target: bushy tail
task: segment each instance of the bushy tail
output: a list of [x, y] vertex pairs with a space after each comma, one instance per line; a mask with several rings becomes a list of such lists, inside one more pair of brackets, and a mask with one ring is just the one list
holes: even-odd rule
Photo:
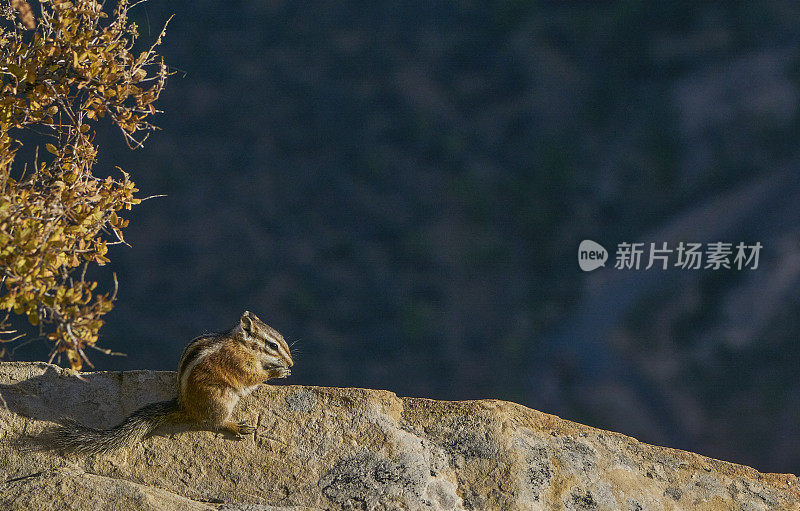
[[147, 405], [134, 412], [118, 425], [109, 429], [96, 429], [85, 426], [71, 419], [62, 420], [60, 426], [39, 438], [43, 444], [52, 449], [88, 454], [94, 454], [108, 452], [128, 445], [141, 439], [163, 424], [179, 420], [180, 414], [180, 407], [177, 398], [169, 401], [158, 402]]

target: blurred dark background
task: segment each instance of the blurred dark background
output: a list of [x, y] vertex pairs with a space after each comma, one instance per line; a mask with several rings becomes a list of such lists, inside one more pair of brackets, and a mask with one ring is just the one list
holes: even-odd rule
[[[797, 377], [800, 322], [800, 5], [791, 0], [709, 3], [677, 1], [566, 2], [159, 1], [153, 0], [132, 10], [144, 42], [152, 41], [169, 15], [175, 13], [161, 51], [175, 72], [160, 102], [160, 128], [140, 151], [130, 152], [112, 129], [101, 135], [99, 170], [119, 165], [130, 172], [144, 195], [167, 194], [134, 208], [126, 238], [133, 247], [114, 247], [109, 268], [119, 275], [119, 299], [101, 334], [103, 346], [128, 353], [127, 358], [93, 356], [98, 369], [175, 369], [182, 346], [199, 333], [230, 328], [247, 308], [297, 342], [296, 366], [289, 383], [390, 389], [401, 395], [448, 399], [501, 398], [658, 444], [687, 449], [769, 471], [800, 472], [800, 382]], [[621, 271], [612, 269], [616, 243], [682, 241], [762, 242], [761, 262], [757, 271]], [[591, 274], [578, 270], [576, 249], [583, 238], [598, 241], [611, 251], [612, 264]]]

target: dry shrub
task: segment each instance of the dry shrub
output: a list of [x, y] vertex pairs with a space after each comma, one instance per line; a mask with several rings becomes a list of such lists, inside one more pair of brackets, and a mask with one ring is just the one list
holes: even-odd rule
[[[140, 147], [154, 126], [147, 121], [157, 111], [153, 104], [163, 90], [168, 71], [156, 50], [164, 31], [152, 46], [136, 55], [133, 51], [138, 29], [128, 18], [129, 2], [121, 1], [110, 18], [94, 0], [40, 0], [38, 16], [24, 0], [12, 0], [2, 7], [0, 27], [0, 340], [8, 342], [20, 338], [10, 326], [10, 313], [24, 315], [52, 344], [50, 361], [64, 354], [75, 371], [89, 362], [84, 349], [95, 346], [103, 315], [111, 310], [116, 290], [102, 294], [97, 291], [97, 283], [86, 279], [87, 266], [107, 264], [107, 246], [124, 242], [122, 231], [128, 223], [120, 214], [140, 202], [135, 185], [121, 168], [114, 172], [115, 177], [100, 178], [93, 173], [97, 152], [93, 142], [96, 123], [105, 116], [121, 130], [129, 147]], [[36, 147], [34, 161], [21, 167], [14, 165], [21, 138], [40, 144]]]

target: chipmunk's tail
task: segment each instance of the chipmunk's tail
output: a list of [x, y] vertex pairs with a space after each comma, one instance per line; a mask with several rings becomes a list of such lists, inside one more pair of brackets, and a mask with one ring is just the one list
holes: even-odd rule
[[181, 409], [177, 398], [168, 401], [158, 402], [147, 405], [134, 412], [121, 423], [111, 429], [97, 429], [85, 426], [72, 419], [65, 419], [61, 421], [61, 425], [40, 437], [41, 447], [85, 454], [94, 454], [108, 452], [130, 444], [141, 439], [163, 424], [180, 421]]

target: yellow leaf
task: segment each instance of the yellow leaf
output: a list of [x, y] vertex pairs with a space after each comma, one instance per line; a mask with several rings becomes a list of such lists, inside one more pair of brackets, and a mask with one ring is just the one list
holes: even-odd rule
[[26, 74], [24, 70], [18, 66], [12, 63], [8, 63], [7, 66], [8, 71], [12, 73], [17, 79], [22, 80], [25, 75]]

